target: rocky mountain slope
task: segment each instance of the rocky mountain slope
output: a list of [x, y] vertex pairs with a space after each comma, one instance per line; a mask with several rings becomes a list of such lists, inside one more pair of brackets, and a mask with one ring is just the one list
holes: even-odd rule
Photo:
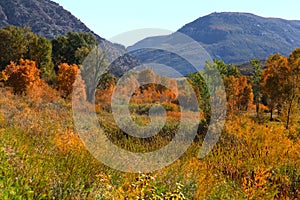
[[44, 36], [48, 38], [53, 38], [59, 35], [63, 35], [68, 32], [72, 31], [81, 32], [89, 32], [93, 33], [89, 28], [85, 26], [82, 22], [58, 4], [49, 0], [0, 0], [0, 25], [1, 27], [9, 25], [20, 26], [20, 27], [29, 26], [32, 28], [32, 31], [39, 35]]
[[91, 33], [96, 36], [96, 37], [102, 46], [109, 50], [112, 54], [117, 55], [121, 54], [125, 51], [125, 47], [121, 45], [114, 44], [106, 40], [95, 33], [91, 30], [83, 23], [77, 18], [68, 11], [58, 4], [52, 1], [48, 0], [0, 0], [0, 28], [5, 26], [12, 25], [22, 27], [28, 26], [31, 27], [33, 32], [41, 36], [44, 36], [50, 39], [52, 39], [60, 35], [64, 35], [69, 32], [82, 32]]

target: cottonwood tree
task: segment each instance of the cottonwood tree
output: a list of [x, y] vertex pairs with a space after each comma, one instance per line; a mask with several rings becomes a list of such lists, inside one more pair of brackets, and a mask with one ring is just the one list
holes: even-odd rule
[[106, 59], [106, 55], [104, 51], [99, 47], [96, 47], [92, 50], [91, 50], [89, 54], [85, 59], [83, 63], [80, 67], [82, 76], [83, 81], [84, 80], [86, 87], [86, 92], [87, 100], [90, 102], [94, 102], [95, 98], [95, 94], [96, 90], [100, 83], [101, 78], [107, 71], [108, 67], [108, 63]]
[[242, 76], [238, 78], [237, 77], [238, 85], [238, 100], [237, 104], [238, 106], [238, 110], [247, 111], [249, 106], [252, 104], [253, 100], [253, 93], [251, 83], [250, 85], [246, 76]]
[[285, 81], [287, 81], [287, 86], [285, 87], [286, 97], [285, 96], [288, 106], [286, 125], [287, 130], [289, 127], [290, 119], [292, 111], [293, 105], [293, 104], [298, 103], [297, 100], [299, 98], [300, 78], [300, 47], [292, 52], [288, 59], [289, 71], [289, 78]]
[[96, 39], [92, 34], [88, 33], [72, 32], [70, 32], [63, 36], [59, 36], [52, 40], [53, 51], [52, 56], [53, 61], [56, 67], [57, 65], [64, 63], [81, 65], [84, 60], [91, 51], [97, 44], [97, 40]]
[[263, 70], [262, 75], [263, 75], [262, 84], [262, 88], [263, 92], [267, 97], [268, 109], [269, 107], [270, 113], [270, 120], [273, 120], [273, 112], [275, 108], [283, 104], [284, 100], [285, 100], [286, 94], [284, 93], [288, 92], [289, 88], [289, 79], [290, 69], [288, 64], [288, 60], [286, 57], [279, 54], [273, 54], [275, 55], [270, 55], [266, 62], [267, 69]]
[[259, 107], [261, 100], [262, 96], [261, 91], [262, 71], [262, 65], [260, 60], [255, 58], [250, 61], [254, 70], [254, 73], [252, 77], [252, 87], [254, 98], [254, 102], [256, 106], [256, 108], [257, 118], [259, 115]]
[[233, 76], [227, 76], [229, 77], [224, 77], [224, 83], [226, 92], [228, 113], [231, 114], [237, 111], [247, 111], [249, 106], [252, 102], [253, 97], [251, 84], [249, 84], [246, 76], [242, 76], [237, 78]]

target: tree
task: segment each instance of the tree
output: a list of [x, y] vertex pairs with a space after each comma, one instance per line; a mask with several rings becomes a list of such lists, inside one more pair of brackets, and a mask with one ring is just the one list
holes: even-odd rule
[[[70, 96], [72, 93], [75, 86], [74, 84], [77, 77], [77, 82], [75, 83], [79, 84], [78, 83], [84, 84], [84, 81], [78, 81], [79, 80], [81, 79], [80, 71], [77, 65], [76, 64], [70, 65], [66, 64], [68, 63], [64, 63], [59, 65], [58, 77], [57, 86], [58, 84], [58, 89], [61, 93], [62, 97], [66, 98]], [[78, 87], [80, 86], [76, 85], [76, 87]]]
[[53, 51], [52, 56], [53, 61], [55, 65], [56, 66], [57, 66], [62, 63], [73, 64], [81, 65], [84, 60], [93, 48], [97, 45], [97, 41], [96, 39], [92, 34], [88, 33], [69, 32], [64, 36], [59, 36], [56, 38], [52, 40]]
[[233, 76], [229, 76], [224, 78], [224, 83], [226, 92], [227, 108], [228, 113], [232, 113], [237, 110], [237, 104], [238, 100], [237, 99], [239, 94], [238, 83], [238, 78], [236, 78]]
[[86, 93], [87, 99], [89, 102], [93, 102], [95, 97], [95, 94], [96, 90], [100, 83], [102, 76], [103, 75], [107, 72], [108, 64], [106, 60], [106, 54], [99, 48], [101, 47], [97, 47], [92, 50], [91, 50], [89, 54], [85, 59], [81, 66], [80, 66], [82, 77], [85, 82], [86, 86]]
[[44, 37], [33, 37], [31, 41], [30, 40], [29, 55], [30, 59], [35, 60], [38, 66], [38, 67], [41, 71], [41, 77], [47, 81], [51, 80], [55, 77], [54, 66], [52, 60], [52, 45], [50, 41]]
[[18, 62], [21, 58], [35, 61], [37, 66], [41, 71], [41, 76], [46, 79], [51, 79], [54, 73], [53, 69], [52, 58], [51, 60], [52, 49], [50, 41], [43, 37], [39, 37], [31, 31], [29, 27], [21, 28], [20, 27], [8, 26], [0, 30], [0, 70], [4, 69], [4, 67], [8, 65], [11, 61]]
[[263, 93], [267, 96], [267, 100], [268, 106], [270, 110], [270, 120], [273, 120], [273, 110], [279, 105], [283, 104], [284, 98], [285, 98], [285, 94], [289, 89], [288, 90], [289, 85], [287, 82], [289, 78], [290, 69], [289, 68], [288, 64], [288, 60], [286, 57], [279, 54], [274, 54], [276, 55], [270, 55], [266, 62], [267, 69], [263, 70], [262, 75], [263, 76], [262, 83], [262, 89]]
[[12, 61], [5, 69], [2, 73], [4, 77], [6, 85], [10, 86], [14, 89], [14, 93], [17, 94], [24, 94], [35, 85], [37, 85], [40, 81], [40, 70], [36, 67], [36, 62], [29, 60], [25, 60], [21, 59], [18, 64]]
[[196, 72], [198, 73], [193, 73], [189, 75], [188, 79], [193, 87], [194, 90], [198, 98], [198, 100], [200, 104], [200, 108], [206, 115], [209, 120], [209, 118], [211, 110], [210, 100], [210, 96], [208, 88], [202, 75], [200, 72]]
[[106, 108], [107, 110], [110, 106], [111, 102], [111, 97], [113, 93], [113, 91], [115, 87], [116, 81], [114, 75], [109, 73], [106, 73], [102, 76], [101, 76], [98, 87], [95, 93], [95, 102], [96, 104], [100, 104], [102, 108]]
[[299, 48], [295, 50], [294, 50], [289, 57], [288, 62], [290, 72], [289, 76], [290, 77], [286, 80], [288, 85], [289, 86], [285, 87], [286, 96], [286, 100], [288, 105], [287, 117], [286, 126], [287, 130], [289, 128], [290, 118], [292, 112], [292, 108], [294, 103], [299, 103], [295, 101], [299, 98], [300, 80], [300, 48]]
[[[234, 86], [229, 87], [230, 89], [237, 88], [237, 78], [240, 77], [240, 73], [237, 67], [232, 64], [228, 65], [221, 60], [214, 59], [213, 62], [207, 61], [203, 72], [193, 73], [189, 75], [189, 79], [192, 84], [195, 91], [198, 97], [198, 101], [201, 102], [201, 108], [206, 115], [208, 120], [210, 118], [211, 106], [211, 100], [210, 94], [214, 94], [216, 92], [222, 92], [223, 88], [223, 82], [221, 81], [227, 82], [227, 85], [234, 84]], [[236, 91], [230, 90], [232, 91], [227, 91], [227, 96], [232, 100], [231, 104], [227, 102], [229, 110], [234, 110], [236, 105], [236, 101], [237, 95]], [[221, 75], [222, 79], [219, 78], [219, 74]], [[231, 83], [231, 79], [235, 81]]]
[[246, 76], [242, 76], [238, 78], [237, 77], [238, 85], [238, 102], [237, 100], [238, 110], [240, 110], [247, 111], [249, 106], [252, 104], [253, 98], [253, 93], [251, 84], [248, 83], [248, 80]]
[[246, 76], [242, 76], [237, 78], [233, 76], [229, 76], [224, 78], [224, 82], [226, 93], [227, 101], [228, 113], [232, 113], [236, 111], [247, 111], [248, 108], [251, 103], [253, 98], [252, 89], [251, 85], [249, 84]]
[[28, 47], [29, 41], [32, 36], [30, 33], [30, 27], [22, 28], [11, 26], [9, 26], [2, 29], [0, 29], [0, 65], [2, 71], [11, 61], [16, 62], [17, 62], [22, 58], [27, 57], [28, 51]]
[[213, 61], [213, 66], [214, 64], [219, 71], [222, 76], [223, 77], [228, 75], [228, 66], [224, 61], [215, 59]]
[[241, 74], [239, 70], [235, 65], [231, 64], [227, 67], [227, 71], [226, 76], [230, 76], [239, 77], [241, 76]]
[[256, 106], [256, 111], [258, 117], [259, 114], [259, 105], [261, 101], [261, 90], [262, 72], [262, 68], [261, 61], [259, 59], [255, 59], [255, 58], [251, 60], [252, 67], [253, 65], [254, 73], [252, 79], [252, 86], [254, 98], [254, 102]]

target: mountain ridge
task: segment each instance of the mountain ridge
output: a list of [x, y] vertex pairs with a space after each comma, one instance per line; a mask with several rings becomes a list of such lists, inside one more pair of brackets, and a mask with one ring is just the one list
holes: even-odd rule
[[[197, 19], [181, 27], [177, 32], [184, 34], [190, 37], [201, 44], [208, 52], [212, 58], [221, 59], [228, 63], [238, 64], [247, 62], [253, 58], [259, 58], [264, 60], [271, 54], [279, 53], [287, 56], [291, 51], [300, 46], [300, 20], [287, 20], [279, 18], [265, 18], [251, 13], [235, 12], [223, 12], [219, 13], [215, 12]], [[136, 48], [144, 45], [150, 41], [155, 43], [162, 38], [160, 37], [151, 37], [140, 41], [127, 49]], [[171, 35], [165, 37], [165, 41], [167, 37], [171, 37]]]

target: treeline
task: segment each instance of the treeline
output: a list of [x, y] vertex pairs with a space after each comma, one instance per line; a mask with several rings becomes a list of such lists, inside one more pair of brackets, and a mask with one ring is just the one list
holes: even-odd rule
[[41, 77], [47, 80], [53, 79], [58, 70], [59, 64], [66, 63], [70, 65], [74, 64], [79, 65], [81, 64], [83, 60], [93, 48], [97, 45], [97, 41], [95, 37], [88, 33], [79, 33], [71, 32], [64, 36], [59, 36], [51, 41], [44, 37], [40, 37], [33, 33], [29, 27], [22, 28], [13, 26], [8, 26], [0, 30], [0, 70], [2, 71], [12, 61], [16, 63], [21, 59], [36, 61], [37, 68], [41, 70]]
[[[8, 26], [0, 30], [0, 69], [1, 73], [0, 80], [5, 86], [9, 86], [13, 88], [14, 93], [19, 94], [26, 94], [33, 88], [37, 89], [38, 86], [47, 84], [59, 91], [62, 97], [66, 97], [70, 96], [76, 75], [80, 73], [80, 68], [83, 61], [86, 57], [93, 49], [98, 44], [96, 38], [92, 35], [88, 33], [82, 33], [70, 32], [63, 36], [59, 36], [51, 41], [45, 37], [41, 37], [33, 33], [29, 27], [22, 28], [13, 26]], [[83, 75], [87, 77], [89, 74], [93, 74], [93, 71], [87, 72], [87, 69]], [[87, 80], [85, 84], [89, 83]], [[100, 64], [105, 64], [104, 62]]]
[[[80, 74], [82, 78], [76, 82], [77, 88], [81, 88], [79, 96], [94, 103], [96, 92], [96, 101], [104, 109], [109, 110], [110, 97], [117, 81], [113, 74], [106, 74], [100, 78], [107, 66], [104, 53], [93, 49], [97, 44], [96, 38], [88, 33], [77, 33], [71, 32], [64, 36], [59, 36], [51, 41], [45, 38], [35, 35], [28, 27], [24, 28], [9, 26], [0, 30], [0, 68], [1, 74], [0, 81], [6, 86], [11, 86], [15, 94], [26, 94], [31, 91], [42, 90], [46, 91], [45, 87], [55, 88], [63, 98], [70, 98], [76, 77]], [[270, 117], [272, 121], [275, 109], [280, 116], [284, 116], [286, 120], [286, 128], [289, 128], [291, 117], [294, 112], [298, 111], [300, 80], [300, 48], [293, 51], [288, 58], [280, 54], [270, 55], [265, 64], [267, 68], [263, 69], [261, 60], [255, 59], [250, 60], [254, 73], [250, 76], [243, 76], [237, 67], [232, 64], [229, 65], [220, 60], [206, 63], [205, 71], [218, 69], [223, 79], [226, 92], [228, 115], [239, 113], [256, 107], [257, 118], [261, 116], [261, 108], [266, 106], [270, 112]], [[136, 104], [164, 103], [171, 110], [179, 110], [178, 103], [178, 98], [181, 94], [175, 89], [180, 81], [156, 75], [150, 70], [146, 69], [136, 76], [166, 83], [167, 87], [155, 84], [148, 84], [139, 88], [133, 95], [131, 103], [134, 107], [140, 107]], [[201, 109], [209, 121], [210, 113], [210, 102], [211, 98], [209, 94], [207, 84], [202, 76], [201, 72], [189, 74], [188, 79], [198, 95]], [[93, 54], [97, 62], [90, 61], [95, 66], [87, 68], [81, 64], [88, 54]], [[131, 86], [136, 85], [135, 79], [131, 78]]]
[[[273, 120], [273, 114], [276, 109], [278, 116], [285, 118], [287, 130], [289, 128], [292, 115], [299, 112], [300, 94], [300, 48], [299, 48], [291, 52], [289, 58], [279, 54], [273, 54], [268, 57], [265, 64], [267, 69], [263, 69], [262, 62], [258, 59], [252, 59], [251, 64], [253, 73], [249, 76], [242, 76], [237, 67], [231, 64], [229, 66], [220, 60], [216, 60], [207, 63], [204, 69], [208, 71], [214, 68], [218, 69], [223, 79], [226, 92], [227, 102], [227, 111], [228, 115], [240, 113], [248, 110], [255, 105], [256, 114], [258, 118], [262, 116], [262, 112], [261, 107], [267, 107], [267, 110], [270, 114], [270, 120]], [[209, 103], [210, 99], [207, 86], [200, 72], [189, 75], [189, 77], [196, 91], [201, 96], [200, 100], [203, 109], [209, 114], [210, 107]]]

